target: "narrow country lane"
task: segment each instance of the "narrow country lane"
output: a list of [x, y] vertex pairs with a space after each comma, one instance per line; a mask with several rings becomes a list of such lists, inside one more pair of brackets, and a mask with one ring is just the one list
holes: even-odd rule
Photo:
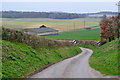
[[102, 74], [101, 74], [97, 71], [96, 71], [90, 67], [88, 62], [89, 58], [93, 52], [92, 50], [80, 47], [82, 51], [81, 53], [76, 56], [73, 57], [62, 61], [55, 64], [36, 74], [30, 77], [31, 78], [99, 78], [103, 77]]

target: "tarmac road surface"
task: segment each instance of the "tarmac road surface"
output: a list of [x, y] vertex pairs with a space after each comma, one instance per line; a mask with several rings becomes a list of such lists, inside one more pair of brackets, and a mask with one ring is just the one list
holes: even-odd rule
[[51, 66], [36, 74], [30, 77], [31, 78], [102, 78], [103, 76], [101, 73], [95, 70], [90, 67], [88, 61], [90, 57], [93, 52], [92, 50], [80, 47], [82, 51], [81, 53], [76, 56], [72, 57], [73, 58], [66, 59]]

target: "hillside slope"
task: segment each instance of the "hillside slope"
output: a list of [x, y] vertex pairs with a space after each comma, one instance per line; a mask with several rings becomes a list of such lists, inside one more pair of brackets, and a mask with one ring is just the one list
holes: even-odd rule
[[2, 77], [5, 78], [18, 78], [23, 77], [29, 74], [39, 68], [41, 68], [47, 65], [61, 60], [68, 57], [73, 56], [79, 53], [80, 51], [79, 47], [75, 46], [63, 47], [55, 47], [51, 48], [47, 47], [41, 48], [37, 47], [39, 48], [33, 48], [25, 44], [16, 42], [11, 42], [3, 40], [2, 43], [2, 57], [3, 55], [2, 62]]
[[120, 55], [119, 56], [120, 48], [119, 50], [120, 46], [119, 47], [120, 40], [118, 39], [117, 39], [104, 45], [100, 47], [97, 47], [89, 45], [80, 44], [79, 46], [83, 46], [87, 48], [91, 48], [94, 52], [90, 59], [89, 64], [90, 62], [91, 67], [92, 67], [97, 70], [101, 72], [102, 74], [111, 75], [120, 75], [120, 69], [119, 71], [120, 67], [119, 61]]

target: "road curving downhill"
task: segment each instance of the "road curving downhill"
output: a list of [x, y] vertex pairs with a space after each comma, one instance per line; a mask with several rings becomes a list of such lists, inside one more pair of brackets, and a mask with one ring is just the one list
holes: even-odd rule
[[76, 56], [72, 57], [73, 58], [66, 59], [51, 66], [36, 74], [30, 77], [31, 78], [102, 78], [103, 76], [101, 73], [93, 69], [89, 66], [89, 59], [93, 52], [92, 50], [85, 48], [80, 47], [82, 51], [81, 53]]

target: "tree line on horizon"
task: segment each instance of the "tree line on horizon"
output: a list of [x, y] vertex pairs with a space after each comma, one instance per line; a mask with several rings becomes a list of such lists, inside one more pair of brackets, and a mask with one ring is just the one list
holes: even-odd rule
[[62, 13], [58, 12], [29, 12], [15, 11], [4, 11], [0, 12], [1, 14], [2, 12], [2, 18], [46, 18], [59, 19], [71, 19], [80, 18], [84, 18], [88, 16], [84, 14], [70, 13], [64, 13], [60, 12]]
[[[68, 19], [83, 18], [89, 18], [89, 14], [90, 15], [104, 15], [100, 17], [99, 18], [103, 18], [105, 14], [106, 15], [116, 15], [119, 13], [115, 12], [107, 12], [109, 11], [104, 12], [92, 13], [81, 13], [83, 14], [77, 13], [73, 13], [59, 12], [35, 12], [31, 11], [31, 12], [17, 11], [0, 11], [0, 15], [3, 15], [1, 16], [0, 17], [5, 18], [44, 18], [59, 19]], [[97, 18], [99, 17], [97, 16], [93, 18]]]

